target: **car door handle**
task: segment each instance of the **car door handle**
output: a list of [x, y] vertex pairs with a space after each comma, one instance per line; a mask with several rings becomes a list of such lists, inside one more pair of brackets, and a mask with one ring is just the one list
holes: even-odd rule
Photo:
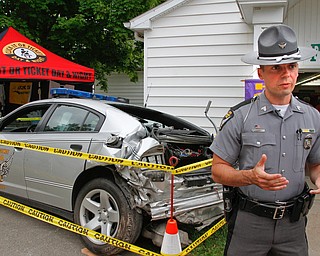
[[70, 147], [71, 149], [77, 151], [81, 151], [82, 147], [82, 145], [78, 144], [71, 144]]

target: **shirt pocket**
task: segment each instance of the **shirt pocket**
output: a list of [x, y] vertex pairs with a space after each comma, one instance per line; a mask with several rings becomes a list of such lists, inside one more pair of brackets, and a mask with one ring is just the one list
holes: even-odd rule
[[[308, 156], [315, 140], [316, 138], [315, 134], [306, 133], [302, 133], [300, 139], [295, 140], [294, 150], [294, 154], [293, 167], [294, 172], [301, 172], [305, 170], [305, 163]], [[306, 144], [308, 139], [309, 140], [311, 141]], [[309, 149], [308, 146], [306, 145], [309, 145]]]
[[274, 134], [268, 133], [242, 133], [242, 145], [243, 145], [240, 158], [244, 159], [243, 163], [245, 168], [253, 168], [261, 158], [262, 154], [264, 154], [268, 157], [265, 165], [265, 171], [270, 173], [276, 170], [274, 166], [278, 161], [276, 158], [276, 139]]

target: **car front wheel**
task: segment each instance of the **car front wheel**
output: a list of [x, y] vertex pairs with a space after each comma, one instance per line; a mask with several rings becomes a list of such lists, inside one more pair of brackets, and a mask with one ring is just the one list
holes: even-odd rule
[[[122, 191], [111, 181], [103, 178], [99, 178], [88, 182], [81, 190], [78, 195], [75, 203], [74, 218], [76, 223], [84, 227], [114, 238], [133, 244], [139, 236], [142, 228], [142, 215], [135, 210], [131, 209]], [[93, 238], [84, 236], [81, 236], [84, 243], [89, 250], [97, 254], [111, 255], [119, 253], [122, 249]]]

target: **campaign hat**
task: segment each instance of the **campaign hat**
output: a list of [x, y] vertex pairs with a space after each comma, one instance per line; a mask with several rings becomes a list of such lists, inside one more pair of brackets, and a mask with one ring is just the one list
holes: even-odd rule
[[317, 51], [310, 47], [298, 47], [297, 42], [297, 38], [295, 32], [289, 26], [281, 24], [282, 25], [278, 25], [269, 27], [262, 32], [258, 39], [258, 51], [255, 51], [248, 53], [241, 58], [242, 61], [248, 64], [259, 65], [276, 65], [281, 64], [292, 63], [302, 61], [310, 58], [316, 55]]

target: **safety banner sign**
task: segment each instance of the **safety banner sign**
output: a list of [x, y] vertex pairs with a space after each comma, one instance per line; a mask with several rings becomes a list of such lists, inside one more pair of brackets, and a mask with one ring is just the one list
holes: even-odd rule
[[94, 69], [77, 64], [61, 57], [49, 51], [31, 40], [20, 33], [12, 27], [10, 27], [1, 32], [0, 30], [0, 79], [15, 80], [43, 80], [62, 81], [70, 83], [87, 83], [92, 84], [95, 80], [95, 74]]
[[28, 103], [30, 99], [30, 95], [32, 86], [32, 83], [30, 82], [10, 82], [9, 101], [9, 103], [22, 105]]

